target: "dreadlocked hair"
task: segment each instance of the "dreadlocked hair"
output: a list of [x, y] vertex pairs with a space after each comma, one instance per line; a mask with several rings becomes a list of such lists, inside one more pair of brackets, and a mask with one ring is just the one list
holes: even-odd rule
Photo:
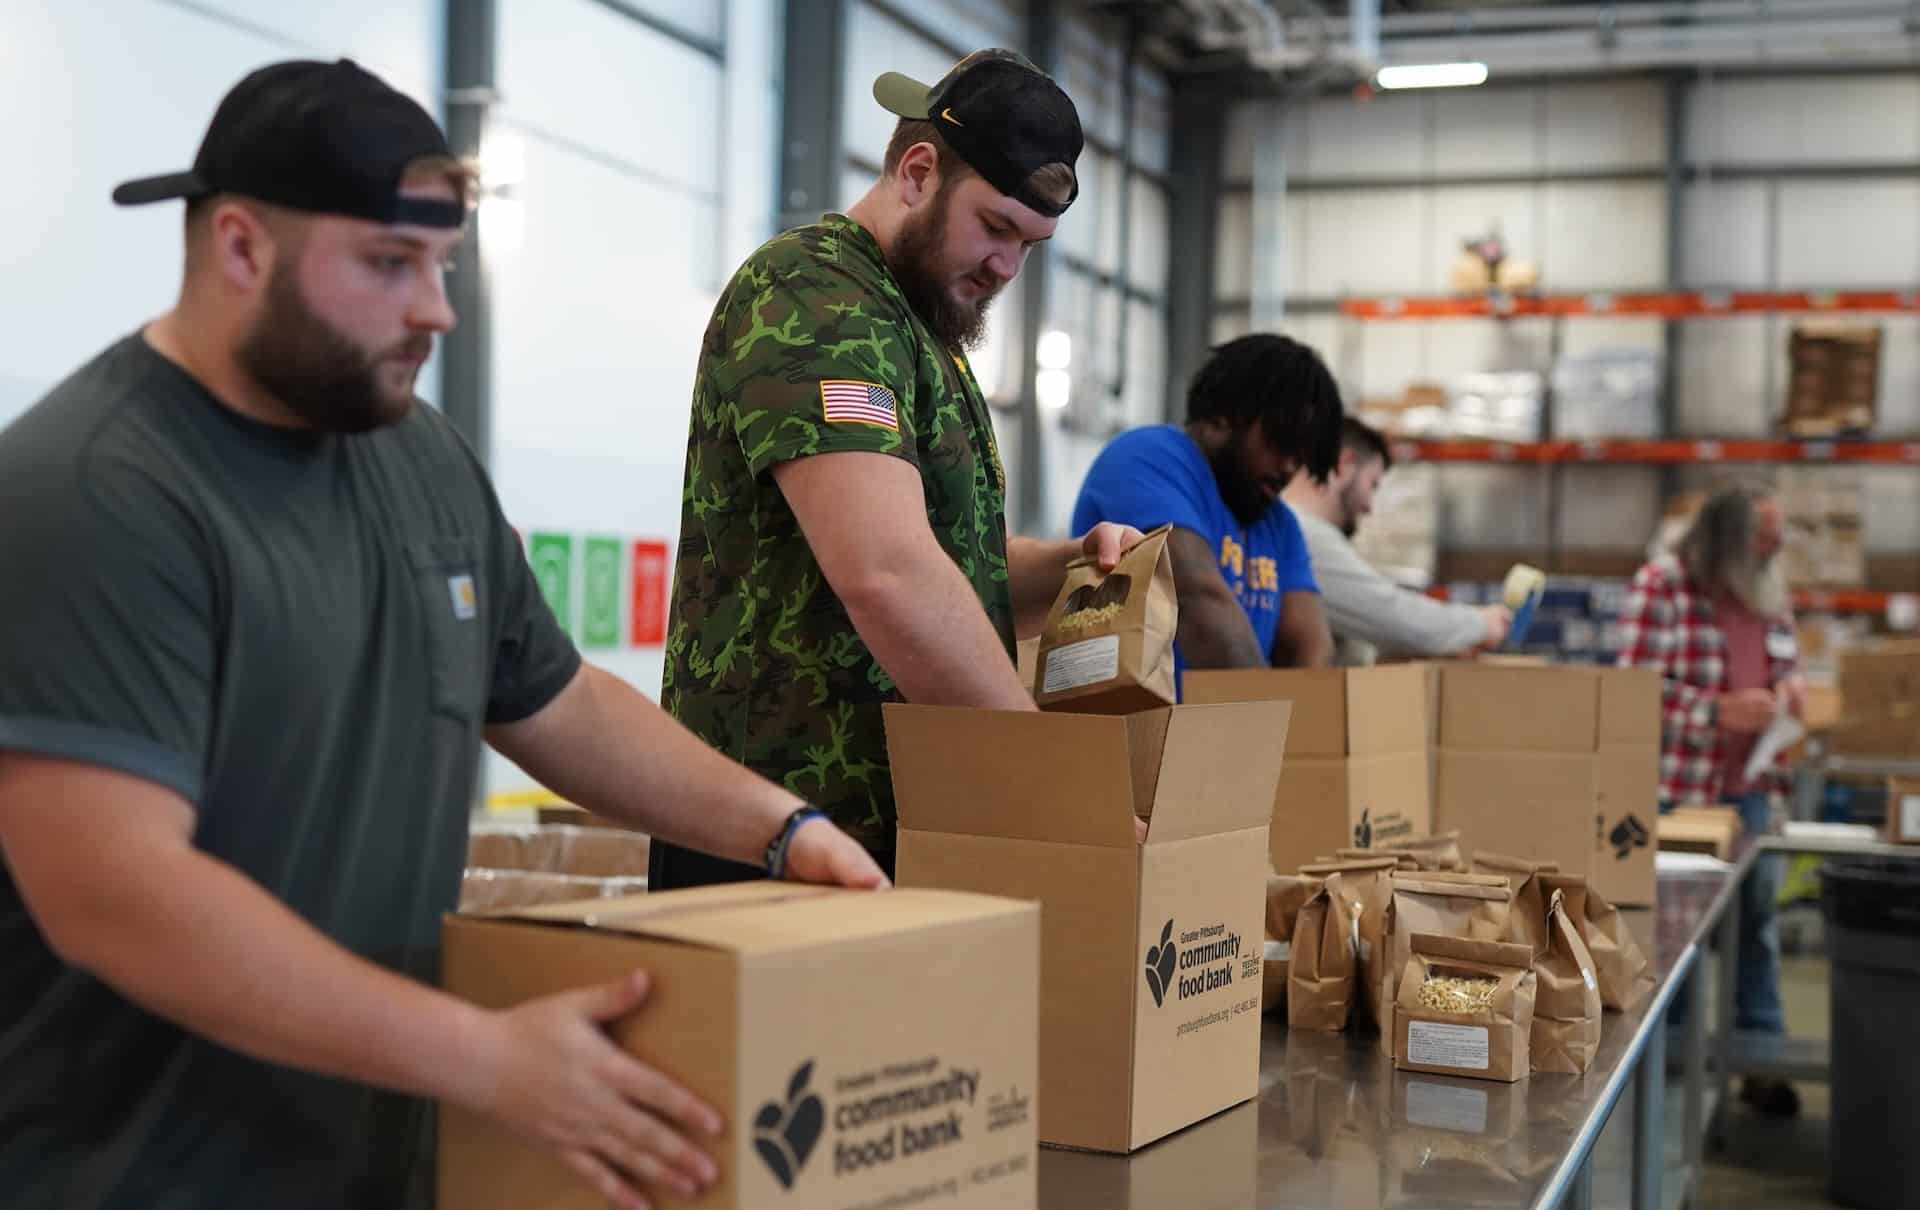
[[1279, 334], [1261, 333], [1242, 337], [1219, 346], [1195, 376], [1188, 390], [1188, 422], [1221, 421], [1237, 432], [1257, 422], [1265, 439], [1279, 450], [1295, 457], [1314, 482], [1323, 484], [1337, 466], [1341, 452], [1344, 409], [1337, 384], [1319, 356], [1309, 347]]

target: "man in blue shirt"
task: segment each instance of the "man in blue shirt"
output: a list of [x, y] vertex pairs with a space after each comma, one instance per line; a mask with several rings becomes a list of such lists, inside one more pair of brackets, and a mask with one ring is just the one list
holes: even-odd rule
[[1299, 523], [1280, 495], [1297, 472], [1323, 483], [1338, 462], [1344, 411], [1337, 385], [1319, 357], [1308, 347], [1283, 336], [1254, 333], [1217, 347], [1189, 386], [1187, 426], [1157, 425], [1135, 429], [1117, 436], [1093, 462], [1076, 503], [1072, 524], [1076, 533], [1102, 520], [1130, 524], [1144, 531], [1170, 523], [1174, 529], [1169, 543], [1180, 609], [1176, 641], [1176, 668], [1317, 667], [1330, 665], [1334, 647]]

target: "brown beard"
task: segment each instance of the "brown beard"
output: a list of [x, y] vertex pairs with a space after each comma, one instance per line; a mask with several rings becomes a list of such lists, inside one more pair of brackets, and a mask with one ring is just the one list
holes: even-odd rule
[[431, 337], [421, 332], [378, 356], [369, 354], [307, 305], [291, 272], [276, 268], [268, 285], [264, 310], [236, 353], [242, 366], [266, 392], [318, 432], [346, 434], [366, 432], [404, 419], [414, 404], [411, 390], [399, 399], [383, 395], [375, 373], [382, 359], [404, 355], [424, 358], [431, 350]]
[[997, 292], [987, 295], [975, 304], [963, 304], [954, 298], [938, 270], [940, 254], [945, 247], [952, 189], [957, 181], [944, 179], [929, 208], [920, 216], [904, 220], [888, 260], [889, 267], [909, 305], [939, 341], [951, 348], [974, 349], [984, 338], [987, 311]]

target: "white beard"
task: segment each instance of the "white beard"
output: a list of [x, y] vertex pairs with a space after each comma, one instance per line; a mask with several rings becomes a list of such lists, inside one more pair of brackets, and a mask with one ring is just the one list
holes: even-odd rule
[[1756, 567], [1743, 560], [1741, 565], [1728, 569], [1725, 579], [1730, 592], [1753, 613], [1762, 617], [1773, 617], [1786, 613], [1790, 606], [1790, 596], [1777, 555]]

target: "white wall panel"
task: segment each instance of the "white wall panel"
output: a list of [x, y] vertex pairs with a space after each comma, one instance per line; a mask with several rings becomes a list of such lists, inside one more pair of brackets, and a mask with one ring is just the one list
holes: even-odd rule
[[1779, 284], [1784, 287], [1910, 286], [1920, 279], [1920, 181], [1782, 182], [1778, 239]]
[[1545, 90], [1547, 124], [1543, 167], [1554, 170], [1663, 167], [1666, 156], [1664, 87], [1656, 82], [1635, 82], [1559, 83]]
[[1685, 283], [1698, 286], [1763, 288], [1770, 284], [1767, 195], [1770, 185], [1762, 182], [1714, 182], [1689, 185], [1684, 196], [1684, 226], [1682, 261]]
[[1165, 295], [1168, 275], [1168, 202], [1165, 193], [1156, 183], [1137, 175], [1133, 180], [1130, 249], [1130, 280], [1135, 286], [1158, 295]]
[[[1920, 434], [1920, 316], [1876, 316], [1871, 319], [1883, 327], [1882, 362], [1876, 424], [1877, 432], [1903, 437]], [[1920, 482], [1920, 471], [1908, 470], [1903, 472]]]
[[1444, 506], [1442, 547], [1467, 550], [1544, 546], [1546, 538], [1547, 479], [1534, 468], [1523, 468], [1459, 464], [1446, 466], [1440, 483]]
[[1546, 227], [1541, 258], [1542, 280], [1548, 289], [1634, 288], [1657, 287], [1665, 281], [1665, 204], [1663, 186], [1648, 184], [1551, 184], [1545, 188]]
[[[5, 190], [0, 203], [7, 236], [0, 244], [0, 321], [0, 426], [106, 345], [172, 305], [179, 287], [181, 210], [178, 204], [119, 210], [108, 201], [111, 187], [129, 177], [187, 167], [219, 100], [244, 74], [269, 62], [296, 56], [354, 56], [438, 113], [438, 0], [353, 0], [323, 13], [258, 2], [228, 4], [235, 16], [265, 27], [265, 33], [239, 29], [213, 16], [153, 0], [6, 0], [0, 23], [0, 113], [0, 162], [32, 175], [33, 187]], [[424, 395], [437, 397], [437, 378], [430, 365], [420, 384]]]
[[1865, 536], [1870, 552], [1911, 556], [1920, 550], [1920, 475], [1909, 469], [1883, 467], [1867, 469], [1862, 476], [1866, 500]]
[[1337, 336], [1337, 343], [1320, 349], [1334, 367], [1350, 403], [1400, 397], [1411, 382], [1427, 379], [1431, 336], [1424, 324], [1391, 322], [1360, 324], [1347, 322]]
[[844, 151], [880, 162], [897, 119], [873, 99], [871, 88], [876, 77], [885, 71], [897, 71], [931, 85], [953, 66], [953, 58], [942, 49], [864, 3], [850, 5], [845, 51], [846, 70], [843, 82], [842, 112]]
[[719, 138], [724, 86], [722, 69], [713, 60], [644, 25], [589, 0], [504, 0], [499, 12], [501, 118], [610, 156], [662, 181], [710, 199], [718, 197], [720, 171]]
[[1562, 336], [1562, 352], [1570, 357], [1605, 350], [1636, 349], [1660, 349], [1665, 328], [1660, 320], [1634, 317], [1618, 318], [1596, 318], [1583, 318], [1565, 325]]
[[1565, 548], [1615, 550], [1640, 545], [1652, 535], [1663, 510], [1657, 468], [1638, 466], [1573, 466], [1564, 469], [1560, 538]]
[[1545, 104], [1541, 90], [1530, 88], [1457, 89], [1432, 94], [1433, 145], [1430, 165], [1419, 168], [1409, 163], [1402, 172], [1430, 171], [1439, 176], [1497, 172], [1525, 172], [1539, 168], [1541, 156], [1539, 132]]
[[1855, 78], [1835, 77], [1717, 80], [1689, 91], [1689, 158], [1727, 163], [1761, 163], [1791, 161], [1912, 161], [1920, 158], [1920, 82], [1908, 77], [1874, 75]]
[[[1251, 286], [1252, 197], [1248, 192], [1233, 192], [1223, 194], [1215, 232], [1215, 287], [1217, 297], [1243, 299], [1248, 296]], [[1287, 226], [1289, 233], [1296, 228], [1290, 213]]]
[[1761, 436], [1769, 433], [1780, 403], [1767, 397], [1767, 361], [1777, 350], [1770, 338], [1767, 316], [1739, 316], [1688, 323], [1680, 347], [1677, 426], [1684, 436]]
[[1289, 161], [1289, 175], [1314, 177], [1395, 176], [1425, 173], [1433, 170], [1431, 146], [1427, 136], [1427, 100], [1421, 97], [1402, 94], [1381, 96], [1362, 104], [1347, 100], [1319, 100], [1307, 107], [1305, 167]]
[[1307, 195], [1307, 213], [1311, 234], [1306, 251], [1306, 274], [1296, 293], [1316, 296], [1405, 290], [1423, 261], [1424, 204], [1418, 191], [1323, 191]]

